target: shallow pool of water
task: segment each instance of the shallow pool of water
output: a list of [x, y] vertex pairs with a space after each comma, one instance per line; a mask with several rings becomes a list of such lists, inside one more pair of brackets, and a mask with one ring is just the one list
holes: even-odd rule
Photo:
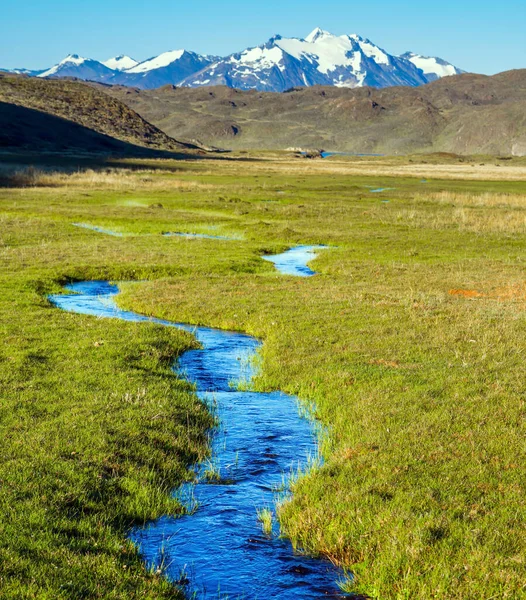
[[233, 241], [240, 238], [231, 237], [216, 235], [207, 234], [199, 233], [171, 232], [163, 233], [164, 237], [182, 237], [190, 239], [198, 238], [207, 239], [211, 239], [226, 240]]
[[304, 245], [291, 248], [283, 253], [275, 255], [266, 255], [262, 257], [265, 260], [273, 263], [278, 271], [282, 274], [306, 277], [312, 276], [316, 274], [313, 270], [308, 267], [308, 263], [314, 259], [319, 251], [327, 249], [327, 246], [319, 245]]
[[98, 226], [82, 223], [74, 223], [73, 225], [76, 227], [87, 229], [100, 233], [116, 237], [123, 237], [124, 234], [107, 229]]
[[[252, 360], [260, 344], [255, 338], [239, 333], [186, 325], [148, 317], [120, 309], [114, 301], [119, 289], [110, 283], [90, 281], [68, 285], [69, 294], [50, 296], [51, 302], [65, 311], [130, 321], [147, 321], [192, 332], [202, 345], [202, 349], [186, 351], [173, 369], [196, 385], [198, 395], [217, 415], [221, 426], [214, 432], [210, 462], [196, 466], [194, 482], [182, 486], [175, 494], [191, 510], [191, 514], [176, 518], [167, 516], [130, 533], [148, 565], [158, 568], [162, 565], [168, 578], [185, 589], [191, 598], [312, 600], [324, 597], [344, 598], [337, 583], [343, 574], [329, 562], [294, 552], [289, 541], [279, 538], [277, 524], [273, 535], [265, 535], [258, 520], [258, 509], [269, 508], [274, 512], [275, 502], [287, 495], [289, 474], [305, 469], [318, 455], [316, 428], [312, 421], [300, 416], [297, 398], [279, 392], [261, 393], [240, 390], [240, 383], [249, 382], [253, 375]], [[295, 253], [291, 249], [300, 275], [309, 276], [302, 269], [313, 253]]]

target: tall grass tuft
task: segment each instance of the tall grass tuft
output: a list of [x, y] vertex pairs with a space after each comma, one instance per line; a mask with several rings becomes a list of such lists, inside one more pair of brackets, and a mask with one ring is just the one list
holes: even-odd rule
[[274, 518], [273, 513], [271, 509], [267, 507], [263, 508], [257, 510], [257, 518], [261, 525], [264, 534], [270, 537], [273, 533], [273, 528]]

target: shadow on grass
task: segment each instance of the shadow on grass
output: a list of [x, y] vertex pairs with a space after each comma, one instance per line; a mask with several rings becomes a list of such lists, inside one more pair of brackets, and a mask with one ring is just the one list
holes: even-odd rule
[[[139, 146], [98, 132], [63, 118], [40, 111], [4, 102], [0, 102], [0, 187], [11, 188], [28, 187], [38, 185], [36, 168], [46, 172], [72, 173], [90, 169], [94, 171], [116, 168], [134, 171], [143, 169], [171, 171], [176, 172], [182, 170], [172, 161], [189, 160], [234, 160], [223, 155], [208, 153], [194, 145], [181, 145], [181, 151], [169, 151]], [[255, 159], [239, 158], [235, 161], [250, 161]]]

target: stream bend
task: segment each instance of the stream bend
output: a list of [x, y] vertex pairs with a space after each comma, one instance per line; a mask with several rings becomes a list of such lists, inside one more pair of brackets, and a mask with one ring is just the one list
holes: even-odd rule
[[178, 518], [167, 516], [131, 532], [130, 537], [137, 545], [146, 563], [157, 568], [163, 564], [167, 577], [184, 588], [189, 597], [204, 598], [266, 600], [270, 598], [308, 600], [328, 597], [344, 598], [336, 581], [343, 574], [329, 562], [295, 553], [288, 540], [264, 534], [257, 516], [258, 509], [273, 508], [278, 497], [288, 491], [288, 474], [307, 467], [310, 459], [318, 455], [315, 425], [298, 413], [298, 399], [280, 392], [262, 393], [239, 390], [239, 383], [250, 381], [253, 375], [251, 361], [260, 345], [259, 341], [249, 335], [203, 327], [196, 327], [148, 317], [120, 309], [115, 303], [118, 287], [107, 282], [85, 281], [66, 286], [71, 293], [50, 296], [50, 302], [65, 311], [128, 321], [150, 322], [191, 332], [202, 345], [202, 349], [186, 351], [173, 369], [196, 385], [198, 395], [214, 409], [221, 424], [213, 436], [211, 464], [196, 465], [196, 482], [184, 485], [174, 493], [195, 512]]

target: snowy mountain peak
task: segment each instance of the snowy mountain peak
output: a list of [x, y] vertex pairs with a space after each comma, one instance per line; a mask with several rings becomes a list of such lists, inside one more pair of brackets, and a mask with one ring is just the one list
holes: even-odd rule
[[463, 73], [463, 71], [441, 59], [436, 57], [429, 57], [420, 55], [413, 52], [407, 52], [400, 57], [412, 62], [418, 69], [422, 70], [427, 77], [431, 80]]
[[[398, 57], [391, 55], [368, 39], [355, 34], [338, 36], [317, 27], [305, 38], [286, 38], [276, 35], [263, 45], [248, 49], [219, 60], [182, 81], [180, 85], [190, 87], [213, 85], [223, 85], [243, 89], [256, 89], [262, 91], [283, 91], [292, 87], [322, 85], [353, 88], [362, 86], [383, 87], [398, 85], [418, 86], [455, 71], [455, 67], [443, 61], [434, 63], [434, 59], [425, 59], [416, 55]], [[429, 61], [423, 66], [423, 60]]]
[[64, 59], [49, 69], [38, 74], [37, 76], [43, 78], [55, 76], [58, 77], [76, 77], [82, 79], [89, 80], [104, 81], [113, 75], [114, 71], [98, 61], [91, 59], [82, 57], [76, 54], [70, 54]]
[[68, 56], [59, 63], [59, 65], [67, 64], [68, 63], [78, 65], [82, 64], [88, 60], [90, 60], [89, 59], [82, 57], [77, 54], [69, 54]]
[[107, 67], [113, 70], [120, 71], [124, 71], [132, 68], [138, 65], [140, 63], [127, 55], [120, 55], [115, 57], [114, 57], [107, 60], [102, 63]]
[[156, 57], [154, 57], [142, 62], [127, 70], [127, 73], [143, 73], [165, 67], [178, 60], [187, 52], [183, 49], [181, 50], [176, 50], [163, 53]]
[[47, 77], [54, 75], [59, 72], [65, 68], [73, 68], [78, 67], [82, 65], [89, 60], [76, 54], [69, 54], [60, 62], [49, 69], [39, 74], [38, 77], [42, 78]]
[[318, 27], [312, 31], [305, 39], [306, 42], [311, 43], [315, 43], [319, 40], [325, 38], [334, 38], [335, 36], [329, 32]]
[[166, 52], [138, 63], [127, 55], [121, 55], [101, 62], [72, 54], [46, 71], [32, 73], [40, 77], [73, 77], [112, 84], [151, 89], [167, 85], [190, 87], [225, 85], [234, 88], [281, 92], [294, 87], [320, 85], [352, 88], [366, 86], [381, 88], [396, 85], [419, 86], [443, 77], [463, 72], [440, 58], [429, 57], [410, 52], [400, 56], [393, 56], [368, 39], [357, 34], [336, 35], [318, 27], [305, 38], [288, 38], [276, 35], [260, 46], [252, 47], [225, 57], [204, 56], [183, 49]]
[[272, 36], [264, 46], [269, 47], [270, 47], [280, 40], [283, 39], [281, 35], [280, 34], [276, 34]]

